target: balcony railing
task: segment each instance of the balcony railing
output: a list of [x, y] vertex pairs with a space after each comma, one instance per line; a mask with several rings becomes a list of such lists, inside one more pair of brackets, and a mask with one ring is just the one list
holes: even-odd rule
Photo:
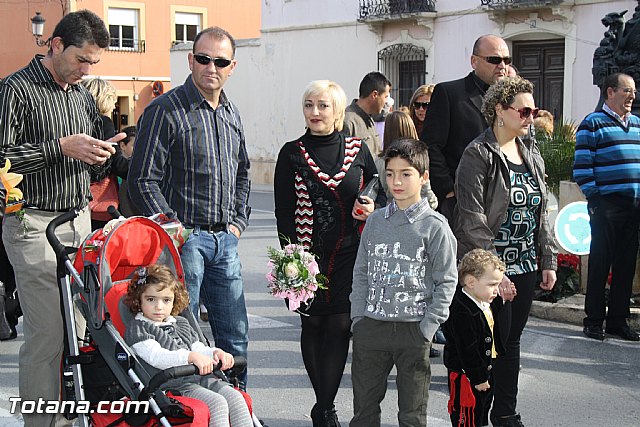
[[490, 7], [491, 8], [507, 9], [508, 8], [531, 8], [547, 6], [551, 6], [560, 4], [564, 0], [481, 0], [481, 5]]
[[381, 18], [390, 17], [394, 15], [408, 14], [412, 14], [424, 12], [435, 12], [435, 6], [436, 0], [360, 0], [359, 4], [360, 8], [359, 19], [364, 20], [371, 18]]
[[122, 39], [116, 38], [111, 38], [110, 43], [108, 50], [113, 51], [136, 52], [141, 53], [145, 52], [145, 40]]

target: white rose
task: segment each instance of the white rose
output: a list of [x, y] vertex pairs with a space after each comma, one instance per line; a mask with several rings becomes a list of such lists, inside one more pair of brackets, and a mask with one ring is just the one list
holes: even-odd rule
[[288, 263], [285, 267], [284, 272], [286, 277], [292, 279], [293, 279], [297, 278], [299, 274], [299, 270], [297, 265], [294, 263]]

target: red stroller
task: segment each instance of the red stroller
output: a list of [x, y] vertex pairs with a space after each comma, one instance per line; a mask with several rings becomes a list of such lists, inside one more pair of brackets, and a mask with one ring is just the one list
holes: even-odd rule
[[[197, 374], [197, 369], [193, 364], [166, 369], [151, 377], [122, 338], [125, 328], [133, 316], [121, 300], [126, 293], [129, 278], [138, 267], [156, 263], [168, 266], [183, 284], [184, 276], [178, 251], [172, 240], [161, 225], [150, 219], [141, 217], [120, 220], [107, 231], [107, 226], [90, 234], [79, 249], [66, 247], [55, 236], [56, 227], [77, 217], [77, 211], [70, 211], [54, 219], [47, 228], [46, 235], [57, 256], [57, 275], [61, 291], [61, 302], [65, 327], [65, 357], [62, 364], [64, 402], [62, 408], [69, 419], [79, 417], [80, 426], [137, 426], [208, 425], [208, 408], [202, 402], [181, 396], [174, 396], [160, 390], [160, 385], [173, 378]], [[80, 348], [77, 335], [74, 306], [81, 312], [87, 323], [87, 345]], [[199, 333], [201, 341], [208, 342], [188, 307], [182, 314]], [[228, 374], [232, 380], [246, 367], [246, 360], [236, 357], [236, 365]], [[264, 426], [252, 412], [255, 427]], [[70, 262], [69, 255], [77, 251], [75, 262]], [[218, 371], [217, 375], [228, 381], [225, 374]], [[250, 397], [244, 395], [252, 411]], [[105, 401], [113, 403], [105, 410]]]

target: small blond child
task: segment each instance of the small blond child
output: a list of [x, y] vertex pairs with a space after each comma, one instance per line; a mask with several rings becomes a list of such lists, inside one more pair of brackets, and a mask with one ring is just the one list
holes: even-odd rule
[[214, 347], [210, 347], [199, 340], [199, 335], [186, 318], [178, 315], [188, 306], [188, 294], [183, 284], [179, 282], [168, 267], [159, 264], [137, 269], [128, 287], [124, 302], [135, 316], [128, 326], [124, 338], [136, 354], [144, 363], [152, 375], [163, 369], [186, 364], [193, 364], [198, 367], [200, 375], [178, 378], [165, 383], [163, 387], [179, 391], [182, 395], [203, 401], [209, 408], [210, 414], [209, 427], [252, 427], [253, 423], [246, 403], [242, 395], [229, 384], [209, 375], [220, 361], [222, 369], [230, 369], [235, 362], [232, 355]]
[[[493, 360], [504, 350], [500, 336], [506, 336], [505, 331], [500, 329], [503, 324], [496, 320], [504, 304], [503, 300], [498, 294], [498, 288], [504, 277], [505, 265], [494, 253], [481, 249], [474, 249], [463, 257], [458, 268], [459, 284], [450, 307], [450, 316], [443, 326], [446, 342], [444, 350], [444, 363], [448, 370], [450, 398], [448, 404], [452, 426], [459, 427], [487, 426], [489, 421], [488, 416], [493, 397], [491, 368]], [[510, 300], [515, 296], [515, 285], [511, 284]]]

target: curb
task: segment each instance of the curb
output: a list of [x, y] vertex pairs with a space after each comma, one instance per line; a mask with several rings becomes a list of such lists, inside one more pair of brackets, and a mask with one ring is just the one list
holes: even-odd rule
[[[556, 303], [543, 302], [534, 300], [531, 308], [530, 315], [542, 319], [573, 324], [582, 326], [584, 315], [584, 305], [573, 304], [560, 302]], [[631, 308], [631, 315], [628, 321], [630, 327], [636, 331], [640, 330], [640, 308]]]

